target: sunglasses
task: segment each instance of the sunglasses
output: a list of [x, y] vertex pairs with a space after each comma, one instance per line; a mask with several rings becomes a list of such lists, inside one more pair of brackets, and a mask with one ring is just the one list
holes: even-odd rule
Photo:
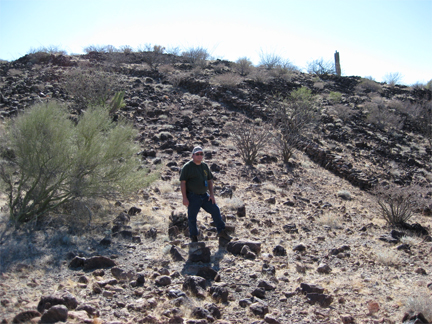
[[194, 155], [201, 156], [204, 154], [202, 152], [198, 153], [194, 153], [196, 154]]

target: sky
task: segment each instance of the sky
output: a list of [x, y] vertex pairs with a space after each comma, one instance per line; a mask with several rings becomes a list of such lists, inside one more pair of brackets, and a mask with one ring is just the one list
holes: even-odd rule
[[333, 62], [335, 51], [339, 51], [342, 75], [351, 76], [371, 77], [377, 81], [384, 81], [389, 73], [400, 73], [402, 84], [425, 83], [432, 79], [432, 0], [119, 0], [0, 0], [0, 59], [11, 61], [22, 57], [33, 49], [54, 46], [71, 54], [82, 54], [84, 47], [108, 45], [117, 47], [128, 45], [135, 49], [146, 44], [157, 45], [185, 50], [195, 47], [204, 47], [213, 57], [233, 61], [246, 56], [257, 66], [262, 54], [277, 55], [305, 71], [309, 62], [320, 59]]

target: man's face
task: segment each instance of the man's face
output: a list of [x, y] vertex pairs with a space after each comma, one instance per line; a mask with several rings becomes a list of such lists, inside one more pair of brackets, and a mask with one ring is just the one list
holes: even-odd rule
[[203, 159], [203, 152], [201, 151], [199, 152], [197, 152], [193, 154], [193, 162], [196, 163], [201, 163]]

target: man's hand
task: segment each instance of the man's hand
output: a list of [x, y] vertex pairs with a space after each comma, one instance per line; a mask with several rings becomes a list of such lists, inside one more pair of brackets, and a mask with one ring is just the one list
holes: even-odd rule
[[209, 198], [209, 202], [211, 199], [213, 205], [214, 203], [215, 205], [215, 199], [214, 195], [210, 195]]
[[183, 198], [183, 205], [187, 207], [189, 206], [189, 200], [187, 198]]

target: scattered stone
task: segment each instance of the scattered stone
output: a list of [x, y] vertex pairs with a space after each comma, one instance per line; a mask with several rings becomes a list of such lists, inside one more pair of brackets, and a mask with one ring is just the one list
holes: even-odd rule
[[29, 311], [25, 311], [21, 312], [14, 317], [12, 321], [12, 323], [25, 323], [30, 321], [34, 318], [42, 316], [41, 315], [41, 313], [37, 311], [33, 310], [27, 310]]
[[306, 250], [306, 246], [303, 244], [299, 244], [293, 247], [293, 251], [297, 251], [302, 252]]
[[302, 283], [301, 282], [300, 287], [301, 292], [305, 294], [310, 293], [316, 293], [321, 294], [324, 292], [324, 288], [321, 287], [313, 284]]
[[343, 324], [354, 324], [355, 322], [355, 320], [353, 316], [345, 314], [341, 314], [343, 315], [340, 315], [341, 320]]
[[134, 277], [136, 276], [135, 272], [131, 270], [127, 271], [119, 267], [115, 266], [116, 267], [111, 268], [111, 272], [114, 277], [119, 280], [124, 280], [122, 281], [130, 280]]
[[258, 316], [262, 318], [269, 312], [268, 306], [265, 304], [258, 302], [257, 302], [250, 305], [250, 309], [255, 316]]
[[266, 323], [273, 324], [280, 324], [281, 322], [277, 319], [275, 315], [271, 314], [267, 314], [264, 316], [264, 320]]
[[209, 263], [211, 259], [211, 253], [209, 248], [205, 246], [205, 244], [201, 242], [196, 242], [198, 243], [192, 243], [188, 246], [190, 247], [188, 261], [193, 262], [198, 262]]
[[137, 207], [131, 207], [128, 212], [128, 215], [132, 216], [136, 216], [134, 215], [141, 213], [141, 209]]
[[150, 228], [145, 234], [145, 236], [147, 239], [151, 239], [155, 240], [157, 238], [157, 234], [158, 232], [156, 228], [154, 227]]
[[258, 284], [258, 287], [262, 287], [263, 288], [267, 291], [274, 290], [276, 289], [276, 285], [275, 285], [264, 280], [260, 280]]
[[252, 296], [259, 297], [257, 298], [264, 299], [265, 297], [265, 289], [260, 287], [259, 288], [255, 288], [251, 293]]
[[424, 316], [422, 313], [411, 314], [409, 313], [405, 313], [402, 320], [402, 324], [429, 324], [429, 322]]
[[227, 303], [228, 301], [229, 290], [225, 287], [217, 286], [212, 286], [209, 291], [210, 293], [212, 298], [218, 302]]
[[185, 280], [183, 284], [183, 290], [187, 290], [191, 292], [193, 295], [198, 296], [204, 296], [205, 291], [206, 287], [206, 279], [198, 276], [188, 276]]
[[198, 270], [197, 275], [198, 276], [199, 276], [209, 280], [214, 280], [218, 273], [218, 272], [210, 267], [202, 267]]
[[168, 276], [158, 276], [155, 281], [155, 283], [159, 286], [169, 286], [171, 283], [172, 282], [170, 277]]
[[62, 305], [57, 305], [50, 307], [41, 317], [41, 323], [51, 323], [62, 322], [66, 322], [68, 317], [68, 309], [66, 306]]
[[333, 297], [330, 295], [323, 294], [319, 293], [307, 293], [306, 295], [306, 299], [307, 297], [309, 303], [313, 305], [316, 303], [317, 303], [322, 307], [328, 307], [333, 301]]
[[287, 254], [286, 250], [283, 246], [279, 245], [277, 245], [273, 250], [273, 254], [276, 256], [286, 256]]
[[327, 274], [329, 274], [332, 270], [329, 265], [325, 264], [320, 264], [317, 269], [317, 272]]
[[298, 234], [298, 230], [296, 224], [287, 224], [283, 226], [283, 229], [286, 233], [291, 234]]
[[67, 292], [64, 293], [45, 296], [42, 296], [38, 304], [37, 309], [40, 313], [44, 313], [44, 310], [48, 309], [53, 306], [58, 305], [63, 305], [67, 307], [69, 309], [75, 309], [78, 305], [78, 303], [75, 297], [71, 294]]
[[241, 240], [237, 240], [239, 241], [232, 241], [228, 243], [226, 248], [228, 252], [229, 252], [236, 255], [240, 254], [241, 250], [242, 250], [243, 246], [247, 245], [253, 253], [259, 254], [261, 249], [261, 244], [260, 242]]
[[242, 207], [238, 207], [237, 210], [237, 216], [240, 217], [245, 217], [246, 215], [246, 207], [244, 206], [240, 206]]
[[422, 275], [427, 275], [427, 273], [425, 269], [421, 268], [417, 268], [415, 271], [415, 273]]

